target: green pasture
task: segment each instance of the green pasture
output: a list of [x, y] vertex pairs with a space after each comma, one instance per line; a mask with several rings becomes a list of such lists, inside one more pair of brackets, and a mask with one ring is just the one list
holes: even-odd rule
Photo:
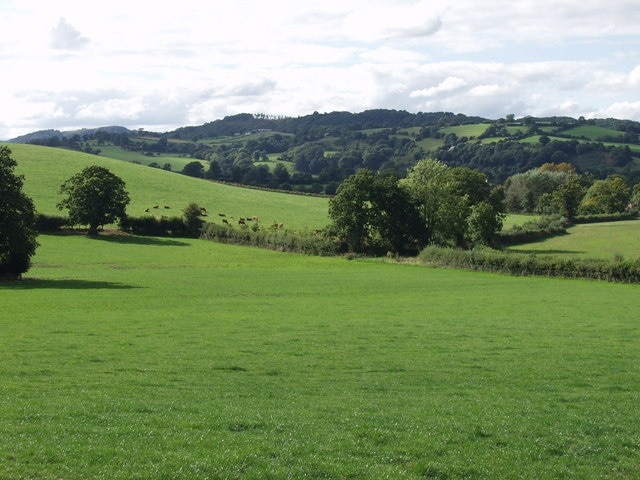
[[50, 214], [62, 214], [55, 206], [60, 200], [59, 187], [65, 180], [89, 165], [96, 164], [102, 165], [125, 180], [131, 199], [127, 212], [131, 216], [146, 215], [145, 209], [157, 216], [180, 216], [184, 207], [192, 201], [209, 210], [209, 221], [220, 221], [217, 213], [223, 213], [229, 218], [250, 217], [257, 216], [264, 225], [270, 225], [274, 222], [283, 223], [286, 228], [298, 229], [307, 228], [321, 228], [329, 224], [327, 199], [316, 197], [270, 192], [221, 184], [109, 158], [60, 149], [28, 145], [11, 144], [12, 155], [18, 163], [16, 172], [25, 176], [25, 192], [33, 199], [39, 212]]
[[562, 131], [562, 134], [580, 138], [585, 138], [591, 141], [595, 141], [599, 138], [604, 137], [624, 137], [624, 132], [594, 125], [582, 125], [566, 130]]
[[617, 257], [622, 257], [628, 259], [635, 259], [640, 258], [640, 220], [631, 220], [627, 221], [609, 222], [576, 225], [568, 229], [568, 234], [554, 237], [541, 241], [509, 247], [509, 251], [518, 252], [525, 252], [587, 258], [596, 258], [613, 259]]
[[[149, 156], [137, 151], [128, 151], [114, 145], [101, 145], [95, 147], [101, 150], [100, 156], [107, 157], [133, 163], [137, 163], [143, 165], [148, 165], [154, 162], [162, 166], [167, 163], [171, 164], [173, 172], [181, 172], [185, 165], [196, 160], [194, 158], [165, 155], [157, 155]], [[202, 161], [204, 167], [208, 168], [208, 162]]]
[[271, 479], [325, 478], [390, 479], [518, 478], [531, 479], [639, 478], [640, 474], [640, 336], [638, 287], [597, 282], [515, 277], [437, 269], [379, 261], [311, 257], [190, 240], [108, 236], [97, 238], [43, 235], [27, 280], [0, 284], [0, 479], [121, 479], [146, 478]]
[[459, 137], [463, 137], [474, 138], [479, 136], [484, 133], [491, 124], [492, 123], [480, 123], [476, 124], [461, 125], [441, 128], [440, 131], [441, 133], [448, 134], [453, 133]]

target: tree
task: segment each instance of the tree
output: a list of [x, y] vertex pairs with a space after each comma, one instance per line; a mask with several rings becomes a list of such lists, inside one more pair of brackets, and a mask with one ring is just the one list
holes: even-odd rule
[[84, 169], [64, 182], [60, 189], [60, 193], [68, 195], [57, 205], [60, 210], [65, 208], [69, 209], [69, 219], [72, 224], [89, 225], [88, 235], [97, 235], [99, 227], [112, 223], [126, 216], [125, 210], [130, 200], [126, 190], [124, 181], [104, 167], [93, 165]]
[[458, 240], [458, 231], [465, 222], [468, 211], [469, 203], [467, 195], [460, 195], [457, 189], [458, 185], [450, 168], [440, 161], [430, 159], [426, 159], [418, 162], [414, 167], [410, 169], [407, 176], [401, 183], [408, 189], [422, 219], [425, 230], [425, 243], [445, 243], [449, 240]]
[[11, 156], [11, 150], [6, 146], [0, 146], [0, 280], [7, 279], [19, 279], [30, 267], [30, 260], [38, 245], [36, 238], [37, 234], [35, 223], [35, 208], [31, 199], [22, 192], [23, 177], [17, 175], [13, 172], [16, 162]]
[[334, 197], [329, 200], [329, 216], [332, 220], [333, 227], [338, 237], [343, 240], [351, 251], [358, 252], [364, 252], [370, 240], [370, 225], [373, 212], [370, 200], [373, 186], [373, 175], [371, 171], [366, 169], [361, 169], [346, 179], [339, 187]]
[[471, 207], [471, 212], [468, 218], [469, 236], [472, 242], [487, 245], [491, 245], [494, 241], [498, 232], [502, 229], [504, 218], [504, 214], [496, 212], [493, 205], [487, 201], [482, 201]]
[[201, 162], [197, 161], [193, 161], [186, 164], [183, 168], [182, 173], [185, 175], [198, 178], [204, 178], [204, 167]]
[[423, 225], [419, 214], [412, 201], [408, 190], [402, 186], [395, 175], [385, 174], [374, 175], [369, 169], [360, 169], [341, 184], [333, 198], [329, 200], [329, 215], [333, 221], [332, 227], [337, 236], [345, 242], [351, 251], [363, 253], [377, 253], [392, 252], [396, 253], [415, 252], [424, 236]]
[[204, 221], [202, 220], [203, 210], [198, 204], [191, 202], [183, 209], [185, 227], [187, 232], [190, 236], [197, 237], [199, 236], [203, 225], [204, 225]]
[[588, 189], [580, 205], [580, 212], [584, 214], [603, 214], [620, 213], [624, 212], [628, 205], [631, 195], [631, 190], [624, 178], [615, 175], [603, 180], [596, 180]]

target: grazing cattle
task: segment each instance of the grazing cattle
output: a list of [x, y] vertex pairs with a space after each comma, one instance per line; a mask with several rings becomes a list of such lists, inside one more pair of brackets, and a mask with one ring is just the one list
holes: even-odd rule
[[164, 207], [165, 209], [169, 209], [172, 207], [165, 205]]
[[219, 213], [217, 214], [221, 217], [225, 217], [227, 216], [223, 213]]
[[257, 216], [252, 216], [252, 220], [255, 222], [258, 222], [259, 220]]
[[239, 220], [241, 222], [245, 222], [246, 219], [244, 217], [240, 217]]
[[227, 219], [223, 219], [222, 221], [224, 225], [225, 224], [229, 225], [228, 221]]
[[241, 218], [238, 220], [238, 224], [242, 225], [246, 225], [245, 219]]
[[145, 212], [149, 212], [150, 211], [148, 207], [147, 209], [146, 207]]
[[154, 209], [158, 209], [159, 207], [160, 206], [157, 205], [153, 206]]

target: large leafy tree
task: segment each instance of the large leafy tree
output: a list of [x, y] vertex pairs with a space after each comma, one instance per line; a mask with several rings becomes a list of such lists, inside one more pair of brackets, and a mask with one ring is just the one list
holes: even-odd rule
[[22, 192], [23, 178], [15, 174], [13, 170], [16, 165], [15, 161], [11, 156], [11, 150], [6, 146], [0, 146], [0, 279], [17, 279], [30, 268], [30, 260], [38, 245], [36, 240], [35, 213], [35, 208], [31, 199]]
[[396, 176], [389, 174], [376, 175], [368, 169], [360, 169], [341, 184], [335, 195], [329, 202], [329, 215], [333, 222], [332, 226], [338, 237], [342, 239], [353, 252], [377, 253], [386, 252], [403, 253], [417, 250], [424, 235], [421, 221], [417, 210], [412, 202], [408, 191], [401, 186]]
[[623, 177], [617, 175], [613, 175], [603, 180], [598, 180], [591, 185], [587, 191], [580, 205], [580, 211], [584, 214], [603, 214], [620, 213], [624, 212], [628, 205], [631, 197], [631, 189]]
[[88, 235], [96, 235], [100, 227], [125, 217], [125, 211], [130, 199], [126, 190], [124, 181], [104, 167], [94, 165], [87, 167], [64, 182], [60, 189], [60, 193], [68, 195], [57, 205], [60, 210], [67, 208], [69, 212], [69, 218], [72, 224], [89, 225]]
[[457, 241], [463, 237], [470, 206], [469, 196], [460, 192], [459, 183], [449, 167], [442, 162], [431, 159], [426, 159], [418, 162], [414, 167], [410, 169], [407, 176], [402, 183], [409, 191], [423, 221], [426, 235], [424, 243], [446, 243], [450, 240]]

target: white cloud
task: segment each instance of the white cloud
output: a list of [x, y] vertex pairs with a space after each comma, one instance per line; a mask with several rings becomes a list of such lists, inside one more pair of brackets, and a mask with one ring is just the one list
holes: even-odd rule
[[0, 98], [3, 114], [0, 138], [7, 138], [36, 129], [121, 123], [132, 128], [164, 129], [214, 120], [224, 115], [245, 112], [297, 115], [320, 111], [390, 108], [424, 111], [443, 110], [496, 118], [507, 113], [528, 114], [606, 115], [614, 111], [618, 117], [640, 119], [638, 109], [640, 78], [640, 51], [636, 24], [640, 10], [636, 0], [618, 0], [603, 6], [600, 1], [495, 0], [489, 5], [469, 0], [355, 0], [328, 0], [311, 4], [294, 0], [244, 0], [223, 3], [183, 0], [178, 9], [169, 4], [112, 0], [97, 16], [94, 2], [21, 0], [0, 3], [0, 67], [5, 73]]
[[66, 19], [60, 18], [58, 24], [51, 30], [50, 43], [51, 48], [62, 50], [78, 50], [84, 48], [89, 43], [89, 39], [81, 35], [82, 34], [72, 26], [67, 23]]

